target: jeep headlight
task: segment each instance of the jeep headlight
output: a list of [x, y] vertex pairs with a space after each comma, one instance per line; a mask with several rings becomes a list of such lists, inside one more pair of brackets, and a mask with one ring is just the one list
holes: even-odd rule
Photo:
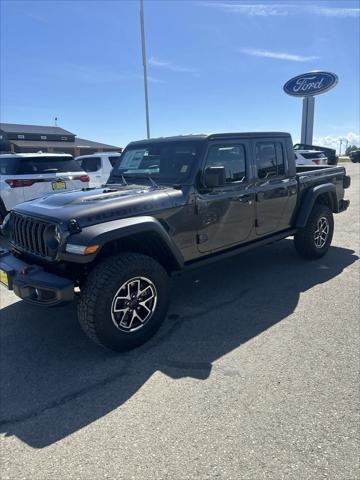
[[46, 229], [44, 233], [45, 241], [49, 249], [54, 251], [57, 250], [61, 242], [62, 236], [60, 227], [57, 225], [53, 226], [51, 226]]
[[62, 233], [60, 227], [57, 225], [56, 224], [54, 234], [55, 238], [59, 245], [61, 243], [62, 235]]

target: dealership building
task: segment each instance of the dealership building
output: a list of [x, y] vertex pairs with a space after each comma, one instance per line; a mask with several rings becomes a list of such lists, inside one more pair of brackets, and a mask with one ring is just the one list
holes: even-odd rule
[[120, 147], [101, 143], [77, 137], [75, 134], [57, 126], [47, 126], [31, 125], [0, 123], [0, 153], [35, 153], [39, 152], [50, 153], [68, 153], [74, 156], [103, 152], [121, 152], [122, 148]]

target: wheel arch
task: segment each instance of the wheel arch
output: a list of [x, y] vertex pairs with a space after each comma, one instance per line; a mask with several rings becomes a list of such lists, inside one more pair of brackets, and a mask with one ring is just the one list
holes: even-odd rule
[[[182, 254], [171, 238], [164, 226], [156, 219], [152, 217], [137, 217], [133, 218], [123, 219], [85, 228], [81, 233], [74, 235], [74, 241], [76, 239], [76, 243], [87, 245], [100, 245], [100, 249], [94, 260], [94, 264], [105, 257], [122, 252], [142, 253], [155, 259], [170, 273], [183, 267], [184, 261]], [[73, 239], [68, 241], [73, 244]]]
[[302, 228], [306, 226], [308, 219], [313, 208], [315, 204], [320, 204], [328, 206], [332, 212], [337, 212], [337, 200], [336, 189], [335, 185], [331, 183], [320, 185], [313, 187], [308, 190], [304, 196], [298, 213], [296, 218], [295, 225], [298, 228]]

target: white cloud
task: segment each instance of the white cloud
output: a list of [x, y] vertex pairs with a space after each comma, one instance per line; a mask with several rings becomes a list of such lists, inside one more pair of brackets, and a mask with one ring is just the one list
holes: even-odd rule
[[306, 56], [284, 52], [277, 52], [261, 49], [245, 48], [240, 51], [245, 54], [260, 57], [270, 58], [280, 60], [292, 61], [297, 62], [305, 62], [315, 60], [320, 57], [314, 56]]
[[181, 66], [169, 61], [163, 61], [158, 59], [154, 57], [150, 57], [150, 58], [148, 62], [149, 66], [157, 68], [161, 68], [169, 70], [174, 72], [185, 73], [197, 73], [197, 70], [192, 68]]
[[350, 131], [348, 134], [340, 136], [322, 136], [314, 137], [313, 144], [325, 147], [336, 149], [339, 154], [340, 140], [342, 140], [342, 153], [344, 153], [346, 145], [346, 140], [348, 141], [348, 145], [353, 145], [360, 146], [360, 135], [356, 134]]
[[324, 16], [342, 18], [348, 18], [355, 17], [355, 18], [360, 16], [360, 9], [358, 8], [348, 8], [326, 7], [320, 7], [314, 6], [312, 9], [315, 13]]
[[360, 16], [360, 9], [358, 8], [319, 6], [315, 4], [307, 3], [308, 4], [298, 3], [294, 3], [288, 4], [284, 3], [274, 4], [270, 3], [264, 4], [250, 4], [221, 2], [208, 2], [201, 4], [204, 6], [217, 8], [227, 12], [244, 15], [265, 17], [272, 16], [284, 16], [300, 14], [306, 12], [323, 16], [341, 18], [352, 18]]
[[242, 4], [232, 3], [214, 2], [206, 3], [205, 6], [214, 7], [220, 9], [224, 11], [246, 15], [253, 16], [285, 16], [289, 14], [289, 8], [292, 8], [292, 5], [280, 4]]

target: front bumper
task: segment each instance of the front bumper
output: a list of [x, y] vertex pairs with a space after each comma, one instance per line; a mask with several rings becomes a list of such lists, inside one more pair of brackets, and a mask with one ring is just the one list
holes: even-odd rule
[[45, 306], [54, 306], [72, 301], [74, 297], [74, 285], [72, 281], [54, 274], [46, 272], [44, 269], [36, 265], [31, 265], [19, 259], [6, 250], [0, 250], [0, 270], [2, 283], [6, 285], [9, 290], [13, 290], [16, 295], [25, 301], [29, 303]]

